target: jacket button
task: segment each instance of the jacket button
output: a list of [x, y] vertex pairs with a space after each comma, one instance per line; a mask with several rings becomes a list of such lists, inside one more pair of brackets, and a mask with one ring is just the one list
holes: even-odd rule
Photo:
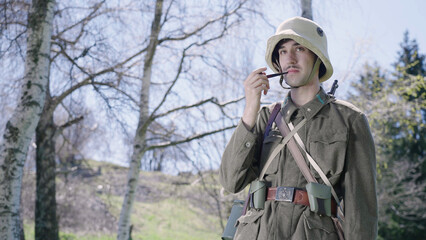
[[251, 143], [250, 142], [246, 142], [245, 145], [248, 149], [251, 145]]

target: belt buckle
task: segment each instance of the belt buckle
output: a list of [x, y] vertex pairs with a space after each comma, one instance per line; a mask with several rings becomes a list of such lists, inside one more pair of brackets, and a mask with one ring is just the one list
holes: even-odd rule
[[275, 201], [292, 202], [293, 202], [294, 193], [295, 189], [294, 187], [277, 187], [275, 199]]

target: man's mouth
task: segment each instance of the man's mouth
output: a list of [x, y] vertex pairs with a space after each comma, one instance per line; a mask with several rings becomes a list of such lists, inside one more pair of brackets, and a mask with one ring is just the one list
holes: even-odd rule
[[285, 70], [289, 73], [292, 73], [299, 72], [299, 69], [297, 67], [291, 66], [289, 67]]
[[287, 69], [287, 72], [290, 73], [294, 73], [299, 72], [299, 70], [295, 68], [294, 68]]

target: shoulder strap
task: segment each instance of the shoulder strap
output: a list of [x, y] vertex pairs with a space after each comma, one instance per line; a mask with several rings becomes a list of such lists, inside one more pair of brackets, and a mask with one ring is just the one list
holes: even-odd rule
[[264, 132], [264, 135], [263, 139], [265, 139], [268, 135], [274, 121], [281, 108], [281, 104], [277, 102], [273, 109], [269, 117], [267, 125]]
[[[331, 187], [332, 194], [335, 200], [339, 207], [340, 213], [344, 220], [343, 210], [342, 212], [342, 206], [340, 206], [340, 202], [335, 191], [333, 187], [319, 166], [307, 152], [306, 153], [305, 147], [299, 136], [296, 131], [294, 138], [290, 139], [288, 145], [289, 149], [295, 160], [298, 166], [305, 178], [309, 182], [317, 182], [317, 181], [310, 171], [310, 170], [303, 157], [300, 150], [297, 146], [295, 139], [296, 139], [298, 144], [299, 144], [306, 154], [309, 161], [314, 168], [320, 175], [322, 179], [327, 185]], [[279, 129], [281, 133], [286, 135], [291, 132], [288, 126], [282, 119], [282, 116], [278, 116], [275, 120]]]
[[267, 161], [263, 167], [259, 177], [259, 180], [262, 180], [269, 166], [272, 162], [275, 157], [289, 141], [306, 122], [307, 122], [306, 119], [303, 119], [291, 132], [284, 136], [284, 138], [281, 143], [276, 146], [274, 150], [270, 155]]
[[[288, 143], [288, 147], [296, 162], [296, 163], [307, 181], [310, 182], [317, 182], [317, 181], [313, 176], [302, 155], [299, 148], [298, 148], [294, 139], [295, 138], [291, 138]], [[283, 136], [287, 136], [290, 132], [290, 130], [286, 123], [283, 120], [283, 118], [281, 114], [280, 116], [276, 117], [275, 121], [280, 131]]]
[[[340, 202], [338, 197], [331, 183], [324, 173], [320, 167], [315, 161], [312, 157], [306, 150], [306, 148], [303, 142], [298, 134], [297, 133], [293, 136], [296, 140], [296, 141], [304, 152], [308, 159], [308, 160], [313, 167], [318, 173], [326, 185], [331, 187], [331, 190], [333, 197], [338, 205], [340, 210], [342, 211], [342, 206], [340, 206]], [[289, 123], [290, 129], [292, 129], [294, 128], [292, 124], [293, 123]], [[342, 217], [344, 220], [344, 217], [343, 210], [342, 213]], [[307, 166], [305, 160], [303, 163]], [[299, 149], [298, 149], [299, 151], [301, 150]]]

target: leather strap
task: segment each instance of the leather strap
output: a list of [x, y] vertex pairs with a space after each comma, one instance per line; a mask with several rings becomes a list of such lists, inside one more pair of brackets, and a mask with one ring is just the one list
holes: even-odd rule
[[[296, 141], [304, 152], [308, 159], [308, 160], [315, 170], [317, 171], [321, 178], [327, 186], [331, 187], [331, 192], [335, 201], [335, 202], [339, 203], [339, 199], [331, 183], [326, 176], [320, 167], [306, 150], [306, 148], [303, 142], [300, 137], [296, 132], [294, 136], [294, 137]], [[342, 207], [338, 203], [339, 209], [339, 216], [344, 222], [344, 216]], [[292, 124], [292, 123], [287, 124], [289, 125], [290, 129], [294, 128]]]
[[[281, 103], [277, 103], [274, 107], [271, 114], [270, 114], [267, 125], [265, 129], [264, 135], [264, 139], [265, 139], [267, 135], [268, 135], [274, 121], [280, 111], [281, 107]], [[245, 202], [243, 208], [242, 215], [246, 215], [245, 214], [248, 208], [248, 204], [250, 200], [250, 190], [245, 200]], [[264, 175], [266, 170], [270, 164], [273, 158], [274, 157], [270, 157], [264, 167], [262, 171], [260, 179], [264, 179], [263, 178]], [[296, 126], [296, 129], [298, 129], [298, 126]], [[272, 153], [271, 156], [275, 154], [273, 153]], [[276, 152], [275, 155], [277, 154]]]
[[292, 138], [302, 126], [306, 123], [306, 119], [303, 119], [293, 130], [286, 135], [282, 135], [285, 136], [281, 143], [275, 147], [274, 151], [271, 153], [267, 161], [263, 167], [259, 177], [260, 180], [263, 180], [266, 171], [273, 160], [276, 156], [282, 149]]
[[[299, 189], [295, 189], [294, 192], [294, 196], [292, 202], [295, 204], [304, 205], [309, 206], [309, 200], [307, 192], [303, 190]], [[277, 188], [273, 187], [269, 187], [267, 193], [267, 200], [276, 200], [276, 194]]]
[[[312, 175], [298, 147], [295, 142], [293, 137], [288, 144], [289, 149], [295, 160], [298, 166], [305, 178], [309, 182], [318, 182]], [[339, 203], [339, 207], [337, 217], [333, 217], [337, 215], [334, 212], [332, 219], [340, 240], [345, 240], [344, 233], [341, 223], [344, 221], [343, 207]], [[281, 116], [277, 116], [275, 121], [279, 129], [283, 136], [287, 135], [291, 131], [287, 125], [283, 120], [282, 114]], [[336, 204], [340, 202], [333, 193], [333, 198], [331, 202]], [[332, 211], [338, 210], [335, 206], [334, 208], [332, 203]], [[332, 186], [333, 192], [334, 190]]]
[[264, 132], [264, 139], [268, 136], [270, 129], [271, 128], [274, 121], [281, 108], [281, 104], [277, 102], [273, 109], [269, 117], [267, 125]]
[[[295, 189], [294, 194], [294, 196], [292, 202], [294, 204], [308, 206], [310, 206], [309, 199], [307, 192], [303, 190], [299, 189]], [[276, 199], [276, 194], [277, 188], [272, 188], [272, 187], [267, 189], [267, 196], [266, 200], [273, 201]], [[335, 200], [333, 199], [332, 198], [331, 205], [331, 211], [333, 216], [336, 216], [337, 205]]]
[[[302, 155], [299, 148], [298, 148], [294, 139], [295, 138], [291, 138], [288, 143], [288, 147], [295, 160], [295, 161], [305, 178], [308, 182], [313, 182], [317, 183], [317, 181], [313, 176]], [[290, 132], [290, 130], [286, 123], [283, 120], [283, 119], [282, 115], [278, 115], [275, 120], [276, 123], [280, 131], [283, 136], [287, 136]]]
[[[289, 141], [288, 145], [289, 149], [295, 160], [298, 166], [305, 178], [309, 182], [317, 182], [317, 181], [310, 171], [310, 170], [303, 157], [303, 156], [294, 139], [296, 138], [302, 149], [304, 150], [308, 157], [308, 159], [313, 165], [315, 169], [319, 173], [321, 177], [325, 177], [325, 183], [328, 183], [331, 188], [334, 202], [339, 206], [338, 212], [339, 212], [338, 216], [340, 220], [344, 221], [344, 214], [342, 206], [339, 204], [339, 200], [331, 184], [325, 175], [310, 155], [306, 152], [305, 147], [303, 143], [297, 133], [296, 133], [294, 137]], [[283, 120], [282, 114], [281, 116], [277, 116], [275, 121], [280, 131], [283, 135], [288, 134], [290, 130], [287, 124]], [[323, 176], [321, 176], [321, 172]]]

